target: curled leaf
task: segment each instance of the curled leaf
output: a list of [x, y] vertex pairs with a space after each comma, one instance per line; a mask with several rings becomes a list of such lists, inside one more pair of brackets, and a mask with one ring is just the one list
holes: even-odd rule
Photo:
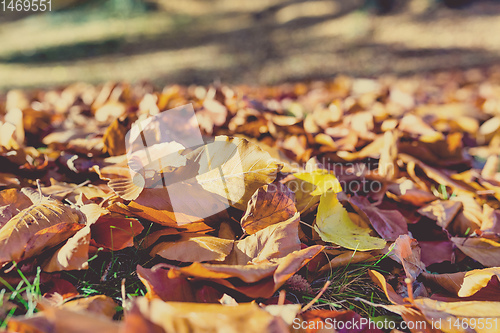
[[385, 247], [386, 242], [382, 239], [370, 236], [369, 234], [371, 230], [357, 225], [352, 222], [346, 210], [338, 200], [334, 191], [330, 190], [321, 196], [316, 222], [314, 228], [318, 233], [323, 241], [336, 244], [352, 250], [365, 251], [376, 249], [381, 249]]

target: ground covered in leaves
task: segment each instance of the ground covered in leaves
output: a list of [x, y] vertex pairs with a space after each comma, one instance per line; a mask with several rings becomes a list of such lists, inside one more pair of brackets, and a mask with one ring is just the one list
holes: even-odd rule
[[[380, 332], [394, 330], [418, 332], [500, 332], [500, 68], [492, 68], [399, 78], [384, 76], [376, 80], [340, 76], [328, 82], [297, 83], [270, 87], [225, 86], [168, 86], [159, 91], [148, 84], [109, 83], [98, 87], [80, 83], [56, 90], [32, 91], [11, 90], [0, 99], [0, 332], [275, 332], [304, 331]], [[151, 123], [160, 118], [175, 133], [202, 132], [204, 144], [187, 148], [169, 139], [161, 127], [144, 127], [134, 138], [163, 137], [161, 142], [144, 150], [164, 153], [155, 169], [135, 168], [137, 162], [144, 166], [144, 155], [127, 156], [128, 131], [138, 124]], [[191, 103], [197, 116], [192, 121], [167, 123], [170, 109]]]

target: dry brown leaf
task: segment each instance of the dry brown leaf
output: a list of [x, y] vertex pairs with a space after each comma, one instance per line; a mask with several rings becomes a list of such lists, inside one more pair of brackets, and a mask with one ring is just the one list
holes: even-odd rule
[[148, 332], [239, 332], [243, 333], [266, 332], [282, 332], [287, 330], [288, 326], [281, 317], [275, 317], [254, 303], [240, 304], [236, 306], [227, 306], [216, 304], [209, 304], [169, 302], [164, 302], [158, 299], [149, 300], [143, 297], [134, 299], [132, 308], [125, 317], [125, 327], [124, 332], [129, 333], [141, 331], [146, 327], [150, 327]]
[[[23, 188], [23, 193], [32, 197], [33, 204], [29, 207], [22, 210], [8, 221], [0, 230], [0, 263], [5, 263], [13, 260], [18, 261], [22, 258], [26, 245], [31, 238], [38, 232], [43, 229], [61, 223], [78, 223], [80, 219], [79, 215], [69, 207], [54, 199], [46, 197], [41, 197], [37, 194]], [[40, 248], [31, 248], [30, 252], [34, 255], [38, 254], [45, 246], [40, 244]]]
[[224, 261], [226, 257], [233, 249], [234, 241], [216, 237], [196, 234], [184, 233], [181, 238], [171, 242], [163, 242], [158, 244], [150, 251], [150, 255], [153, 256], [157, 255], [170, 260], [175, 260], [183, 262]]
[[38, 313], [31, 317], [15, 317], [10, 320], [7, 327], [9, 332], [57, 333], [65, 333], [69, 332], [80, 333], [105, 332], [110, 333], [118, 333], [122, 332], [122, 324], [103, 315], [96, 314], [95, 312], [83, 311], [74, 311], [56, 308], [50, 308], [42, 312]]
[[44, 249], [49, 249], [58, 245], [72, 236], [77, 232], [84, 227], [84, 225], [75, 223], [58, 223], [58, 224], [45, 228], [39, 231], [33, 235], [25, 246], [25, 250], [23, 254], [23, 259], [32, 257], [38, 252], [42, 253]]
[[458, 201], [452, 201], [436, 200], [418, 210], [420, 214], [429, 218], [436, 221], [437, 225], [445, 229], [447, 228], [462, 208], [462, 203]]
[[195, 291], [188, 279], [173, 270], [169, 270], [168, 267], [163, 264], [159, 264], [149, 269], [144, 268], [138, 265], [137, 268], [137, 274], [141, 281], [145, 286], [147, 290], [147, 294], [145, 296], [149, 299], [158, 298], [164, 301], [185, 302], [192, 302], [196, 301]]
[[137, 114], [129, 113], [125, 116], [123, 116], [116, 119], [109, 125], [104, 134], [102, 140], [104, 144], [104, 152], [106, 152], [111, 156], [115, 156], [122, 155], [126, 153], [125, 141], [125, 137], [127, 133], [130, 129], [134, 121], [137, 120]]
[[323, 247], [318, 245], [314, 245], [302, 250], [291, 253], [284, 257], [267, 262], [262, 262], [257, 264], [237, 265], [211, 264], [194, 263], [186, 267], [167, 266], [171, 269], [179, 273], [183, 276], [201, 279], [210, 280], [227, 287], [238, 291], [252, 298], [268, 298], [277, 290], [292, 276], [301, 268], [322, 251]]
[[255, 192], [248, 204], [245, 214], [241, 220], [241, 225], [244, 231], [248, 234], [252, 234], [270, 225], [287, 220], [295, 215], [297, 212], [294, 201], [294, 193], [284, 185], [278, 182], [274, 182], [274, 183], [262, 186]]
[[482, 208], [474, 196], [466, 194], [461, 194], [449, 199], [452, 201], [461, 202], [463, 205], [463, 210], [457, 214], [454, 220], [449, 229], [452, 234], [460, 236], [467, 234], [467, 230], [472, 231], [479, 229], [482, 223], [483, 215]]
[[432, 282], [440, 286], [450, 293], [454, 295], [458, 295], [458, 293], [462, 285], [465, 276], [465, 272], [461, 272], [448, 274], [434, 274], [423, 272], [422, 277], [427, 281]]
[[8, 222], [12, 217], [16, 215], [22, 210], [32, 205], [31, 200], [25, 195], [17, 189], [7, 189], [0, 192], [0, 228]]
[[458, 237], [452, 237], [451, 240], [460, 250], [468, 256], [484, 265], [488, 267], [496, 267], [500, 266], [500, 243], [498, 243], [493, 240], [477, 237], [464, 238]]
[[437, 328], [437, 323], [440, 323], [440, 329], [446, 333], [464, 333], [468, 332], [485, 333], [496, 333], [500, 332], [500, 328], [496, 324], [500, 318], [500, 302], [476, 301], [446, 302], [437, 301], [427, 298], [420, 298], [415, 300], [415, 304], [423, 314], [429, 323], [431, 320]]
[[111, 298], [107, 296], [103, 295], [97, 295], [81, 298], [73, 299], [63, 304], [60, 308], [67, 310], [74, 311], [86, 311], [97, 314], [105, 316], [112, 319], [115, 314], [117, 309], [117, 305], [115, 301]]
[[90, 225], [87, 225], [80, 230], [72, 237], [59, 249], [52, 256], [43, 266], [43, 271], [48, 272], [55, 272], [65, 270], [80, 270], [88, 268], [88, 256], [91, 234]]
[[395, 241], [400, 235], [408, 234], [408, 227], [405, 219], [401, 213], [396, 210], [382, 210], [375, 207], [364, 197], [358, 196], [354, 196], [349, 199], [349, 201], [358, 214], [364, 216], [367, 221], [369, 221], [378, 234], [388, 241]]
[[[224, 198], [212, 193], [207, 192], [197, 184], [192, 184], [177, 183], [165, 188], [156, 188], [146, 189], [134, 200], [129, 203], [130, 214], [136, 216], [141, 217], [168, 227], [186, 227], [190, 224], [208, 221], [207, 217], [211, 217], [215, 218], [214, 214], [220, 214], [224, 215], [227, 207], [227, 202]], [[172, 198], [169, 193], [176, 193]], [[174, 197], [174, 204], [171, 202]]]
[[415, 281], [418, 276], [425, 270], [425, 265], [421, 262], [420, 253], [420, 248], [416, 240], [407, 235], [401, 235], [390, 248], [389, 255], [391, 258], [402, 264], [407, 276], [408, 277]]
[[267, 227], [258, 231], [254, 234], [249, 236], [242, 240], [236, 241], [233, 250], [224, 263], [234, 265], [245, 265], [251, 263], [257, 264], [284, 257], [293, 252], [300, 250], [300, 241], [298, 235], [298, 231], [300, 219], [300, 214], [296, 213], [290, 219]]
[[415, 206], [420, 207], [436, 199], [434, 195], [424, 190], [417, 188], [414, 182], [404, 177], [398, 180], [397, 182], [389, 184], [387, 187], [387, 195], [392, 199], [409, 203]]

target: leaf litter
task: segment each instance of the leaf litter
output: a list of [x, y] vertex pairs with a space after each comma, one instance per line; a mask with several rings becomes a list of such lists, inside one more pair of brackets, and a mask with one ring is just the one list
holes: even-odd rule
[[[438, 73], [404, 78], [382, 77], [376, 80], [339, 76], [330, 81], [259, 87], [214, 85], [208, 87], [171, 85], [159, 90], [148, 84], [107, 83], [101, 86], [74, 84], [60, 89], [28, 91], [11, 90], [0, 97], [0, 331], [15, 332], [206, 332], [263, 332], [320, 331], [328, 322], [356, 322], [359, 330], [336, 327], [338, 332], [387, 332], [384, 320], [400, 324], [405, 321], [410, 332], [500, 332], [496, 324], [500, 316], [500, 226], [500, 70], [492, 68]], [[144, 164], [145, 155], [127, 163], [126, 135], [134, 124], [190, 102], [206, 145], [186, 148], [174, 140], [153, 148], [168, 153], [154, 173], [139, 173], [130, 162]], [[181, 132], [194, 125], [178, 123], [169, 125]]]

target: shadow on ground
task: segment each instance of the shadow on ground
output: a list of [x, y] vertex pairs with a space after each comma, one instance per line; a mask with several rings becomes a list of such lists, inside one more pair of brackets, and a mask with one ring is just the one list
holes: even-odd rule
[[[183, 7], [170, 8], [168, 4], [157, 3], [156, 9], [135, 13], [129, 17], [111, 17], [108, 32], [107, 20], [100, 18], [76, 23], [67, 18], [79, 11], [78, 7], [59, 13], [23, 18], [0, 24], [0, 90], [15, 86], [46, 86], [62, 84], [79, 80], [94, 82], [110, 80], [149, 80], [159, 83], [206, 84], [218, 79], [226, 82], [258, 84], [300, 80], [324, 79], [340, 73], [359, 76], [375, 76], [383, 73], [406, 74], [444, 69], [486, 66], [500, 63], [500, 40], [491, 37], [491, 31], [500, 31], [500, 2], [480, 1], [462, 10], [450, 10], [432, 1], [415, 0], [387, 15], [375, 16], [365, 1], [303, 0], [273, 1], [256, 0], [246, 7], [237, 7], [226, 4], [227, 0], [186, 0]], [[19, 35], [33, 32], [23, 45], [16, 37], [15, 27], [20, 27]], [[190, 9], [202, 9], [200, 13]]]

